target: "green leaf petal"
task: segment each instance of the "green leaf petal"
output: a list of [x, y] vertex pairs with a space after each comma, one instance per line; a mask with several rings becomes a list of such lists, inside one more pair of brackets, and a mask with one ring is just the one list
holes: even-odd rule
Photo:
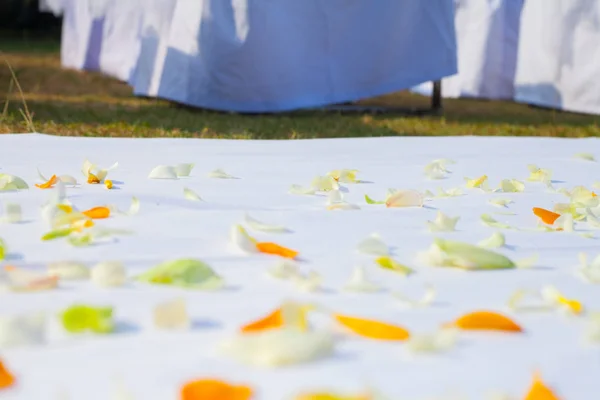
[[214, 290], [222, 288], [224, 282], [209, 266], [200, 260], [190, 259], [180, 259], [162, 263], [152, 268], [137, 278], [139, 280], [148, 283], [170, 285], [193, 289]]
[[385, 201], [376, 201], [371, 198], [367, 195], [365, 195], [365, 201], [369, 204], [385, 204]]
[[437, 238], [434, 242], [439, 248], [449, 259], [449, 265], [469, 269], [479, 269], [483, 270], [498, 269], [508, 269], [516, 267], [515, 263], [504, 255], [469, 244], [460, 242], [446, 240]]
[[74, 305], [63, 312], [61, 318], [63, 326], [68, 332], [75, 333], [82, 333], [87, 331], [91, 331], [96, 333], [105, 334], [110, 333], [114, 331], [113, 311], [112, 307], [95, 307], [83, 305]]

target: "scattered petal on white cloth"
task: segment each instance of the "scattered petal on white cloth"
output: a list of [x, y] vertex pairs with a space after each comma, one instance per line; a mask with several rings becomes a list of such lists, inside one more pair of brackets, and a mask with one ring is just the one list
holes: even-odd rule
[[20, 204], [16, 203], [4, 203], [4, 212], [0, 220], [1, 222], [10, 223], [18, 223], [22, 221], [22, 209]]
[[186, 188], [183, 189], [184, 196], [187, 200], [194, 201], [203, 201], [201, 197], [196, 193], [192, 190], [186, 187]]
[[63, 280], [83, 280], [90, 279], [91, 272], [87, 265], [81, 262], [71, 261], [56, 261], [48, 264], [48, 274], [57, 276]]
[[444, 214], [439, 210], [434, 221], [427, 221], [427, 227], [430, 232], [450, 232], [456, 230], [456, 225], [460, 217], [450, 217]]
[[275, 225], [262, 222], [255, 219], [250, 216], [250, 215], [246, 213], [244, 219], [245, 223], [251, 228], [258, 231], [273, 233], [284, 233], [289, 231], [285, 226], [279, 225]]
[[127, 279], [127, 274], [124, 265], [118, 261], [106, 261], [96, 264], [91, 271], [91, 279], [96, 285], [104, 287], [114, 287], [123, 286]]
[[46, 315], [42, 312], [33, 313], [13, 316], [0, 316], [0, 349], [4, 349], [21, 346], [37, 345], [44, 344], [46, 340]]
[[343, 290], [351, 292], [363, 292], [367, 293], [372, 292], [378, 292], [382, 290], [381, 286], [369, 280], [366, 274], [364, 267], [360, 266], [356, 266], [353, 271], [350, 278], [343, 287]]
[[434, 302], [437, 295], [437, 291], [432, 285], [427, 285], [423, 297], [417, 300], [414, 300], [399, 292], [393, 293], [393, 296], [396, 301], [403, 306], [409, 308], [424, 308], [430, 306]]
[[218, 168], [210, 172], [208, 175], [210, 178], [223, 179], [237, 179], [237, 178], [227, 173], [222, 169]]
[[390, 250], [388, 246], [382, 239], [379, 235], [374, 233], [365, 239], [358, 243], [357, 247], [357, 251], [361, 253], [379, 256], [384, 256], [389, 255]]
[[185, 300], [181, 298], [176, 299], [163, 302], [155, 306], [153, 312], [153, 316], [154, 326], [161, 329], [187, 329], [190, 325], [190, 319], [188, 314]]

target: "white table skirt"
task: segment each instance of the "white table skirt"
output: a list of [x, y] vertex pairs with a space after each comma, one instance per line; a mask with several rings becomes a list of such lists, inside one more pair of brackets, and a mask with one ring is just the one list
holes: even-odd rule
[[523, 25], [521, 30], [516, 81], [516, 101], [581, 113], [600, 114], [600, 0], [526, 0], [523, 12]]
[[[180, 386], [188, 380], [211, 377], [254, 386], [258, 394], [253, 400], [290, 400], [301, 391], [332, 390], [350, 394], [372, 387], [386, 393], [390, 399], [487, 399], [486, 394], [496, 390], [522, 400], [536, 368], [562, 400], [597, 400], [600, 389], [600, 347], [584, 341], [586, 317], [567, 316], [557, 312], [513, 313], [505, 305], [515, 289], [538, 289], [549, 283], [583, 304], [587, 311], [600, 311], [600, 286], [584, 282], [577, 275], [578, 254], [599, 255], [598, 241], [577, 235], [590, 229], [586, 223], [576, 223], [576, 233], [505, 230], [507, 246], [497, 250], [516, 261], [539, 253], [540, 261], [530, 269], [469, 272], [417, 263], [416, 253], [428, 248], [436, 236], [475, 244], [498, 230], [481, 224], [480, 215], [486, 212], [516, 228], [534, 228], [538, 221], [530, 209], [567, 201], [562, 193], [548, 193], [544, 184], [527, 182], [524, 193], [490, 193], [464, 188], [464, 177], [487, 174], [494, 188], [502, 178], [527, 178], [529, 162], [554, 169], [557, 188], [589, 187], [599, 178], [591, 162], [573, 158], [573, 154], [586, 151], [600, 156], [600, 139], [484, 138], [474, 137], [345, 139], [289, 141], [230, 141], [226, 140], [75, 138], [25, 135], [0, 135], [1, 172], [21, 176], [32, 187], [28, 191], [0, 192], [1, 201], [21, 204], [25, 223], [0, 225], [0, 234], [9, 248], [9, 264], [40, 269], [50, 262], [72, 260], [92, 265], [100, 261], [121, 260], [132, 277], [163, 261], [184, 257], [201, 258], [226, 280], [227, 290], [206, 292], [132, 282], [119, 288], [101, 288], [89, 282], [60, 282], [58, 290], [35, 293], [0, 293], [0, 316], [45, 311], [55, 327], [58, 312], [76, 303], [115, 306], [115, 319], [126, 327], [109, 336], [64, 336], [49, 328], [46, 345], [1, 349], [0, 358], [19, 380], [14, 391], [0, 391], [1, 400], [64, 400], [57, 392], [67, 393], [71, 400], [110, 400], [115, 378], [120, 377], [135, 400], [175, 400]], [[411, 355], [403, 343], [370, 340], [350, 335], [339, 341], [335, 354], [320, 361], [272, 370], [245, 366], [218, 352], [219, 343], [237, 332], [240, 326], [271, 311], [286, 299], [319, 304], [336, 312], [397, 323], [417, 334], [428, 333], [466, 312], [484, 308], [507, 314], [525, 328], [525, 334], [478, 332], [461, 334], [459, 345], [442, 354]], [[140, 200], [140, 212], [132, 216], [117, 215], [96, 222], [98, 227], [132, 230], [132, 234], [90, 247], [72, 247], [63, 240], [40, 241], [46, 229], [39, 210], [52, 193], [32, 186], [39, 182], [36, 165], [46, 174], [71, 174], [81, 181], [81, 164], [86, 157], [104, 167], [119, 160], [119, 167], [108, 174], [119, 190], [107, 190], [100, 184], [67, 189], [68, 199], [81, 210], [110, 203], [125, 211], [134, 195]], [[322, 292], [302, 293], [292, 282], [278, 281], [265, 272], [280, 261], [274, 256], [241, 253], [229, 240], [230, 227], [243, 221], [245, 212], [264, 222], [287, 226], [293, 233], [279, 234], [251, 231], [258, 239], [276, 242], [301, 251], [301, 271], [315, 270], [323, 277]], [[326, 211], [327, 197], [287, 194], [290, 184], [307, 185], [314, 177], [342, 167], [360, 169], [361, 184], [344, 184], [346, 201], [361, 206], [360, 210]], [[364, 194], [380, 200], [388, 188], [432, 190], [462, 186], [465, 196], [427, 200], [426, 207], [397, 209], [365, 204]], [[188, 331], [172, 332], [154, 329], [151, 317], [155, 304], [180, 297], [186, 300], [194, 326]], [[377, 267], [372, 256], [356, 253], [356, 245], [376, 231], [393, 250], [395, 259], [417, 270], [409, 278]], [[190, 177], [177, 180], [150, 180], [147, 174], [158, 164], [172, 165], [183, 162], [196, 163]], [[370, 280], [384, 289], [377, 293], [354, 293], [341, 290], [356, 265], [363, 265]], [[424, 308], [403, 308], [392, 294], [398, 292], [418, 300], [429, 283], [438, 290], [435, 304]], [[424, 176], [423, 167], [432, 160], [444, 157], [456, 160], [447, 179], [432, 182]], [[456, 232], [429, 233], [425, 224], [435, 219], [438, 210], [452, 217], [460, 216]], [[220, 167], [240, 179], [225, 180], [206, 177], [209, 171]], [[490, 205], [488, 200], [499, 197], [513, 199], [507, 211]], [[196, 191], [205, 201], [195, 203], [183, 197], [184, 186]], [[310, 317], [316, 326], [330, 326], [330, 319]], [[513, 212], [517, 215], [500, 215], [495, 211]]]

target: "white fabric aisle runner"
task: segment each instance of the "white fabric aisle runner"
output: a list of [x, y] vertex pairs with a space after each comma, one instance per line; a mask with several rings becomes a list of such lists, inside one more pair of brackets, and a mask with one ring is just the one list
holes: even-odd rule
[[[479, 217], [485, 212], [514, 227], [533, 228], [538, 224], [531, 207], [552, 208], [556, 202], [566, 202], [564, 194], [548, 193], [544, 184], [527, 182], [524, 193], [490, 193], [464, 187], [464, 178], [487, 174], [493, 188], [503, 178], [527, 179], [529, 163], [553, 169], [556, 188], [590, 187], [600, 177], [598, 163], [574, 158], [574, 153], [591, 152], [600, 158], [599, 139], [481, 138], [474, 137], [345, 139], [293, 141], [233, 141], [222, 140], [65, 138], [33, 134], [0, 135], [0, 173], [21, 176], [31, 189], [17, 192], [0, 192], [0, 201], [21, 204], [24, 223], [0, 225], [0, 235], [8, 245], [10, 265], [36, 266], [59, 260], [77, 260], [92, 264], [100, 261], [121, 260], [133, 276], [163, 261], [192, 256], [208, 262], [227, 282], [227, 290], [206, 292], [131, 283], [122, 288], [100, 289], [89, 283], [60, 283], [59, 289], [42, 293], [0, 293], [0, 316], [42, 310], [54, 314], [75, 303], [114, 306], [117, 320], [127, 325], [114, 335], [70, 338], [50, 335], [47, 346], [1, 349], [0, 358], [19, 380], [16, 389], [2, 393], [2, 399], [52, 399], [61, 390], [73, 399], [108, 400], [115, 376], [120, 377], [137, 400], [176, 400], [180, 386], [191, 379], [214, 377], [256, 387], [257, 399], [282, 400], [304, 391], [325, 389], [353, 392], [373, 386], [394, 399], [422, 399], [454, 393], [463, 394], [465, 399], [481, 400], [494, 389], [522, 399], [530, 384], [532, 371], [539, 369], [545, 381], [565, 400], [595, 400], [600, 390], [600, 349], [582, 341], [586, 317], [544, 313], [510, 313], [505, 305], [514, 289], [538, 289], [548, 283], [582, 302], [588, 311], [600, 310], [600, 290], [575, 276], [578, 252], [586, 252], [590, 258], [600, 253], [598, 239], [583, 238], [576, 233], [505, 230], [507, 247], [497, 250], [515, 261], [539, 253], [540, 261], [531, 269], [471, 272], [424, 265], [414, 261], [417, 251], [426, 250], [437, 236], [476, 244], [496, 230], [481, 224]], [[409, 356], [403, 343], [380, 342], [350, 335], [338, 345], [334, 356], [308, 364], [271, 370], [247, 367], [217, 353], [216, 345], [244, 324], [273, 310], [285, 299], [316, 302], [338, 312], [396, 323], [415, 333], [430, 332], [464, 313], [487, 308], [507, 314], [524, 328], [524, 334], [472, 333], [461, 335], [459, 346], [441, 354]], [[96, 224], [135, 232], [112, 243], [80, 248], [71, 247], [63, 240], [44, 242], [39, 239], [47, 230], [40, 216], [40, 206], [46, 202], [51, 191], [38, 189], [37, 165], [44, 174], [70, 174], [82, 181], [81, 166], [85, 158], [106, 167], [118, 160], [120, 166], [108, 174], [118, 189], [109, 191], [99, 184], [66, 189], [69, 200], [81, 210], [110, 203], [126, 209], [134, 195], [142, 202], [138, 215], [113, 217]], [[294, 232], [277, 235], [251, 231], [260, 240], [272, 241], [300, 251], [302, 270], [314, 269], [323, 275], [325, 292], [299, 293], [293, 285], [266, 277], [266, 270], [279, 262], [275, 256], [242, 254], [229, 241], [229, 230], [235, 223], [242, 223], [245, 211], [258, 220], [287, 226]], [[358, 210], [326, 211], [326, 197], [287, 194], [290, 184], [308, 185], [313, 178], [338, 168], [357, 168], [364, 183], [344, 184], [346, 200], [362, 207]], [[423, 208], [394, 209], [365, 203], [364, 194], [382, 200], [388, 188], [427, 190], [462, 186], [466, 196], [428, 200]], [[158, 302], [179, 297], [186, 299], [194, 323], [190, 331], [175, 333], [154, 330], [151, 321], [152, 309]], [[377, 268], [370, 257], [356, 254], [356, 244], [376, 231], [394, 250], [394, 257], [417, 271], [407, 278]], [[368, 275], [386, 289], [380, 293], [354, 294], [340, 290], [357, 264], [364, 264]], [[418, 299], [427, 283], [437, 288], [438, 297], [431, 307], [419, 309], [401, 309], [391, 294], [397, 291]], [[177, 180], [150, 180], [147, 175], [157, 164], [171, 165], [184, 162], [196, 163], [190, 177]], [[434, 219], [438, 210], [450, 216], [460, 216], [456, 232], [433, 234], [426, 231], [426, 221]], [[423, 166], [442, 157], [456, 160], [447, 179], [432, 181], [425, 179]], [[241, 179], [210, 179], [206, 174], [218, 167]], [[487, 200], [500, 197], [513, 199], [507, 210], [494, 207]], [[184, 186], [196, 191], [205, 201], [193, 203], [183, 197]], [[589, 231], [585, 223], [576, 223], [576, 232]], [[493, 214], [497, 211], [512, 211], [518, 215]]]

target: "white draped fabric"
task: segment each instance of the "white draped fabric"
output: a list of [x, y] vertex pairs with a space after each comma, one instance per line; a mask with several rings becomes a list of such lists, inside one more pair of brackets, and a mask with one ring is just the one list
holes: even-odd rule
[[63, 33], [63, 64], [68, 67], [101, 71], [132, 84], [137, 94], [164, 98], [195, 106], [221, 110], [247, 112], [282, 111], [361, 99], [408, 88], [423, 82], [442, 78], [456, 73], [456, 54], [452, 0], [411, 1], [383, 0], [377, 2], [338, 0], [273, 1], [269, 0], [155, 0], [147, 1], [137, 0], [62, 0], [65, 19]]
[[526, 0], [523, 12], [523, 23], [521, 32], [516, 81], [516, 101], [583, 113], [600, 114], [600, 17], [600, 0]]
[[[521, 11], [524, 0], [455, 0], [456, 9], [455, 22], [456, 29], [459, 73], [442, 81], [442, 93], [444, 97], [469, 97], [493, 99], [514, 99], [514, 79], [517, 60]], [[427, 82], [413, 89], [417, 92], [423, 94], [431, 94], [431, 83]]]

